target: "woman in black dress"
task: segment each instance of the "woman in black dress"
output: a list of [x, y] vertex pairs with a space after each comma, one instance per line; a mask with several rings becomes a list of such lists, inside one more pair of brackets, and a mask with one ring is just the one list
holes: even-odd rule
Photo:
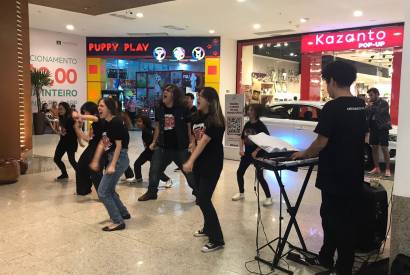
[[[87, 142], [88, 140], [88, 145], [80, 157], [78, 163], [78, 167], [76, 181], [76, 190], [77, 195], [86, 195], [91, 193], [91, 187], [94, 183], [95, 190], [98, 191], [98, 187], [102, 177], [102, 171], [93, 172], [89, 167], [89, 166], [93, 158], [99, 142], [101, 140], [102, 134], [105, 130], [105, 120], [100, 119], [98, 113], [98, 105], [93, 102], [87, 102], [81, 106], [81, 114], [78, 118], [75, 128], [77, 135]], [[82, 130], [82, 121], [91, 121], [92, 123], [88, 134], [85, 134]], [[103, 163], [102, 165], [99, 167], [103, 167]]]

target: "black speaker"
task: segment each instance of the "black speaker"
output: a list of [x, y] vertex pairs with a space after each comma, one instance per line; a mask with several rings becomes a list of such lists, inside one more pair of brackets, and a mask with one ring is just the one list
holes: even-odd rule
[[371, 187], [369, 183], [365, 183], [363, 192], [362, 201], [358, 210], [360, 214], [357, 226], [357, 242], [356, 249], [357, 251], [366, 253], [380, 249], [381, 244], [386, 237], [388, 213], [388, 198], [387, 193], [383, 186], [379, 185], [375, 187]]

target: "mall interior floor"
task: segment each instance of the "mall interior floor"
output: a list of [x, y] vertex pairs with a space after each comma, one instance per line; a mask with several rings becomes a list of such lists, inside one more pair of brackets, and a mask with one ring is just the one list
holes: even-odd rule
[[[246, 201], [232, 202], [230, 197], [237, 192], [236, 173], [238, 162], [226, 160], [223, 172], [213, 199], [220, 218], [226, 241], [225, 249], [204, 255], [200, 250], [207, 239], [193, 237], [192, 233], [202, 227], [202, 216], [183, 177], [170, 166], [167, 171], [175, 183], [172, 189], [160, 189], [158, 201], [137, 202], [137, 198], [146, 190], [148, 170], [146, 164], [143, 170], [144, 184], [119, 184], [118, 192], [130, 211], [132, 219], [128, 221], [126, 230], [109, 233], [100, 230], [108, 221], [108, 215], [102, 204], [98, 202], [95, 192], [85, 197], [74, 196], [75, 186], [73, 171], [70, 169], [70, 180], [64, 184], [54, 182], [53, 178], [58, 177], [58, 171], [54, 169], [50, 160], [55, 148], [48, 145], [57, 143], [57, 136], [35, 136], [35, 155], [43, 157], [39, 160], [45, 165], [38, 164], [44, 172], [22, 176], [17, 184], [0, 186], [0, 266], [0, 274], [249, 274], [245, 267], [245, 262], [252, 261], [255, 255], [255, 245], [257, 210], [256, 197], [253, 190], [254, 174], [253, 169], [249, 169], [246, 174]], [[319, 249], [322, 241], [322, 232], [319, 214], [320, 194], [314, 186], [315, 173], [309, 184], [298, 215], [298, 220], [308, 248], [316, 253]], [[262, 219], [268, 239], [274, 239], [278, 233], [279, 201], [279, 191], [272, 173], [268, 173], [267, 177], [274, 201], [274, 206], [261, 209]], [[302, 170], [298, 173], [284, 172], [285, 183], [292, 201], [296, 199], [305, 171]], [[138, 132], [133, 132], [130, 155], [133, 162], [142, 148]], [[289, 268], [299, 274], [313, 274], [311, 270], [287, 260], [281, 263], [282, 267]], [[250, 271], [259, 272], [258, 266], [254, 261], [247, 265]], [[290, 241], [297, 246], [296, 234], [292, 231]], [[271, 260], [274, 254], [265, 252], [261, 255]], [[261, 265], [263, 274], [270, 271], [266, 266]], [[284, 211], [284, 227], [287, 223], [288, 215]], [[263, 234], [260, 239], [261, 245], [265, 241]], [[391, 182], [385, 182], [386, 186], [391, 188]], [[274, 274], [283, 274], [276, 270]]]

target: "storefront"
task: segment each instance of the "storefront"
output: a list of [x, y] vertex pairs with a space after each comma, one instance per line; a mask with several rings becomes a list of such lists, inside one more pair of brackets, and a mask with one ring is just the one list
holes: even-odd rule
[[311, 101], [328, 100], [328, 94], [321, 78], [321, 68], [333, 60], [343, 60], [354, 64], [358, 70], [358, 78], [351, 88], [353, 95], [363, 95], [371, 86], [379, 89], [382, 97], [390, 103], [392, 120], [397, 125], [403, 38], [403, 24], [398, 25], [370, 27], [291, 36], [287, 36], [245, 41], [238, 41], [237, 91], [246, 93], [247, 102], [257, 102], [268, 105], [278, 101], [290, 101], [298, 99]]
[[161, 94], [163, 85], [170, 83], [175, 84], [188, 93], [196, 94], [201, 87], [210, 86], [219, 89], [220, 37], [175, 37], [123, 38], [87, 37], [87, 82], [88, 100], [96, 101], [103, 96], [111, 96], [117, 99], [123, 110], [136, 108], [152, 114], [152, 109]]

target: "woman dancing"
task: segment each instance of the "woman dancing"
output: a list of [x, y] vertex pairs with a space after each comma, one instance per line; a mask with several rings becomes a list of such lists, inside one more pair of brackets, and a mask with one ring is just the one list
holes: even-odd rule
[[216, 211], [212, 203], [211, 199], [223, 168], [224, 155], [222, 142], [225, 129], [225, 123], [220, 104], [218, 95], [215, 89], [206, 86], [199, 94], [198, 101], [198, 116], [194, 119], [192, 130], [197, 144], [188, 160], [183, 166], [183, 170], [187, 173], [193, 171], [198, 190], [198, 204], [204, 217], [204, 225], [202, 229], [194, 233], [194, 237], [209, 237], [209, 242], [200, 250], [203, 252], [211, 252], [224, 247], [224, 240], [223, 235]]

